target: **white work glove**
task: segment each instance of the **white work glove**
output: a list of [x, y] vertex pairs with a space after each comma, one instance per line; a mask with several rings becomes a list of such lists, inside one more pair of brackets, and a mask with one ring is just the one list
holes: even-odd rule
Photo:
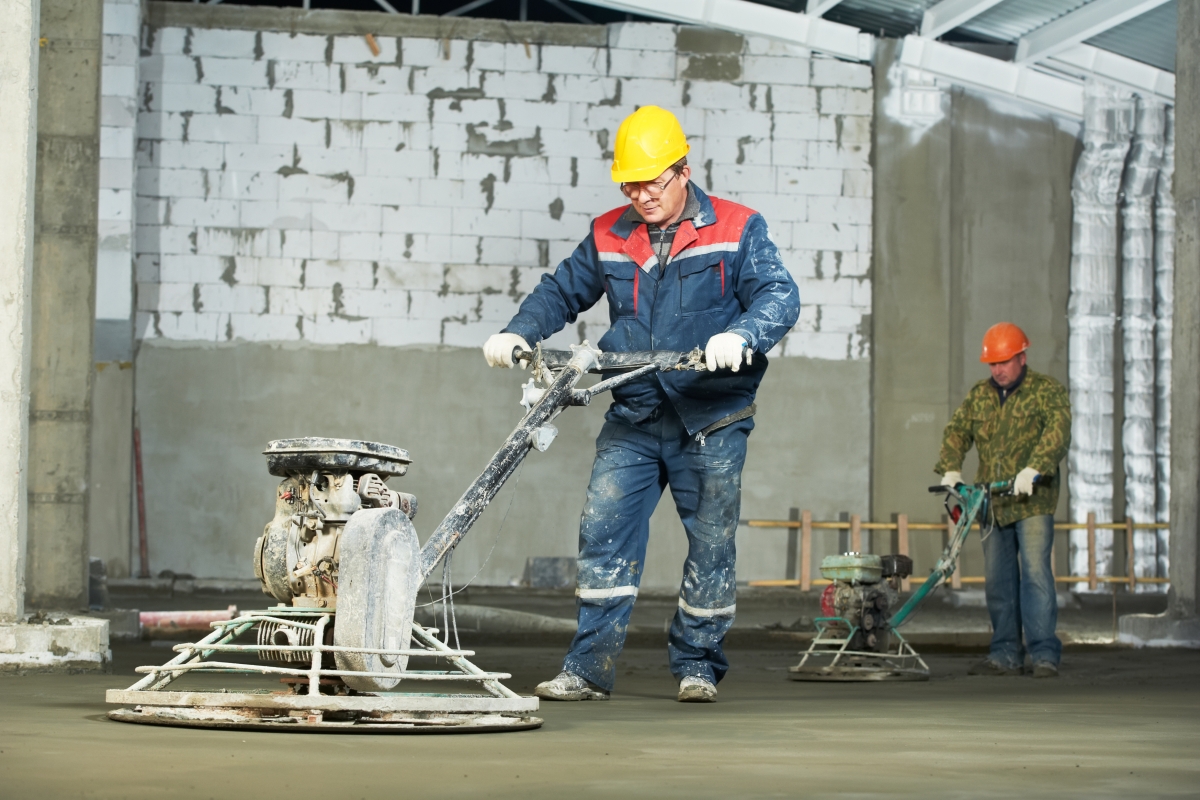
[[[518, 347], [525, 351], [533, 350], [524, 339], [518, 335], [510, 333], [499, 333], [491, 336], [483, 346], [483, 352], [489, 367], [501, 367], [510, 368], [514, 366], [513, 357], [513, 350]], [[526, 361], [519, 361], [520, 369], [525, 369]]]
[[1026, 467], [1019, 472], [1013, 482], [1013, 491], [1014, 495], [1019, 496], [1023, 495], [1030, 496], [1033, 494], [1035, 480], [1039, 477], [1040, 473], [1036, 470], [1030, 467]]
[[744, 359], [746, 364], [750, 364], [753, 356], [752, 350], [748, 347], [745, 339], [736, 333], [726, 332], [712, 336], [705, 347], [705, 360], [708, 371], [714, 371], [719, 368], [731, 368], [734, 373], [738, 371]]
[[955, 471], [946, 471], [942, 478], [941, 485], [952, 488], [962, 482], [961, 472]]

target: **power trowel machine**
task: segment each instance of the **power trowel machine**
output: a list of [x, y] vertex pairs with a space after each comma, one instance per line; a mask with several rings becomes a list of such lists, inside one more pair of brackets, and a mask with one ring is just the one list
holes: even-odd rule
[[[292, 731], [404, 732], [502, 731], [540, 727], [537, 698], [520, 696], [501, 683], [511, 675], [481, 670], [467, 659], [475, 653], [457, 647], [457, 636], [413, 622], [419, 587], [454, 549], [532, 448], [545, 452], [558, 432], [550, 422], [569, 405], [588, 405], [593, 397], [637, 378], [658, 372], [705, 369], [702, 352], [602, 353], [585, 343], [567, 351], [514, 352], [514, 357], [531, 362], [533, 376], [522, 388], [526, 413], [495, 456], [422, 546], [412, 522], [417, 498], [388, 489], [386, 480], [404, 475], [411, 461], [406, 451], [390, 445], [344, 439], [298, 438], [270, 442], [265, 452], [269, 473], [282, 479], [276, 491], [275, 515], [254, 547], [254, 572], [277, 606], [213, 623], [213, 631], [198, 642], [175, 645], [176, 656], [164, 665], [138, 667], [144, 677], [126, 690], [109, 690], [106, 701], [123, 707], [108, 713], [113, 720], [163, 725]], [[174, 684], [205, 672], [274, 676], [284, 685], [256, 690], [178, 690]], [[586, 371], [608, 376], [588, 389], [575, 388]], [[410, 692], [414, 683], [434, 691]]]
[[956, 487], [932, 486], [929, 492], [945, 494], [945, 506], [956, 528], [929, 576], [900, 608], [892, 612], [899, 600], [900, 581], [912, 574], [913, 563], [907, 556], [850, 553], [824, 557], [820, 567], [821, 575], [831, 581], [821, 597], [823, 616], [814, 620], [818, 632], [798, 665], [789, 668], [789, 679], [804, 681], [836, 681], [929, 680], [929, 667], [898, 630], [926, 600], [954, 574], [964, 543], [973, 525], [987, 519], [991, 496], [1011, 493], [1012, 481], [968, 485], [960, 482]]

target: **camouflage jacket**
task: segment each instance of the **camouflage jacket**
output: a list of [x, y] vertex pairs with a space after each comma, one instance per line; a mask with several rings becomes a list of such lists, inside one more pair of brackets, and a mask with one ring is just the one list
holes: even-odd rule
[[964, 458], [973, 444], [978, 448], [979, 466], [975, 482], [1010, 480], [1024, 467], [1031, 467], [1044, 476], [1030, 497], [997, 497], [992, 504], [997, 525], [1008, 525], [1029, 517], [1054, 513], [1058, 502], [1060, 479], [1058, 464], [1066, 455], [1070, 439], [1071, 415], [1068, 393], [1064, 386], [1053, 378], [1027, 369], [1023, 381], [1001, 405], [998, 391], [989, 379], [981, 381], [973, 387], [944, 430], [943, 442], [935, 472], [961, 471]]

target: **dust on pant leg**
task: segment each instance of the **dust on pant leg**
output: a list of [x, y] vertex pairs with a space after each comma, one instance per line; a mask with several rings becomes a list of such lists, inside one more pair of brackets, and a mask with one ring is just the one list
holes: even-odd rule
[[650, 514], [661, 495], [660, 469], [656, 460], [628, 448], [614, 446], [601, 449], [597, 454], [581, 520], [577, 585], [578, 611], [578, 628], [562, 667], [610, 691], [614, 686], [617, 660], [622, 649], [643, 569]]
[[734, 620], [736, 609], [736, 532], [740, 509], [741, 472], [745, 453], [745, 432], [731, 431], [731, 436], [709, 440], [695, 460], [693, 492], [681, 492], [676, 501], [690, 542], [677, 610], [670, 629], [668, 645], [672, 671], [678, 679], [690, 675], [718, 682], [728, 671], [728, 662], [723, 651], [723, 640]]

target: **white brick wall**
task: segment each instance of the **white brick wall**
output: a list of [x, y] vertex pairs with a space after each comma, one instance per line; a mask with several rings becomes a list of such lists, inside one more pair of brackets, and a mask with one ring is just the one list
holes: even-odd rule
[[[306, 341], [324, 344], [371, 342], [385, 346], [440, 344], [475, 347], [507, 322], [526, 293], [585, 237], [590, 219], [623, 201], [609, 178], [609, 149], [619, 122], [638, 105], [656, 103], [677, 112], [690, 138], [693, 178], [702, 188], [761, 210], [802, 292], [802, 320], [774, 354], [841, 360], [870, 358], [863, 322], [870, 309], [872, 70], [764, 41], [746, 40], [738, 82], [685, 80], [690, 55], [676, 52], [676, 27], [663, 24], [610, 25], [608, 48], [377, 37], [382, 53], [374, 58], [362, 37], [221, 30], [158, 29], [138, 65], [128, 44], [113, 38], [110, 86], [135, 87], [137, 144], [133, 143], [134, 112], [118, 101], [105, 106], [107, 214], [128, 227], [136, 191], [138, 336], [189, 340]], [[608, 323], [603, 301], [552, 343], [599, 338]], [[136, 7], [136, 0], [107, 0], [107, 4]]]
[[134, 313], [131, 289], [133, 282], [135, 185], [135, 141], [137, 137], [138, 109], [137, 105], [140, 16], [140, 0], [104, 0], [102, 28], [100, 163], [97, 270], [95, 317], [101, 320], [129, 320]]

